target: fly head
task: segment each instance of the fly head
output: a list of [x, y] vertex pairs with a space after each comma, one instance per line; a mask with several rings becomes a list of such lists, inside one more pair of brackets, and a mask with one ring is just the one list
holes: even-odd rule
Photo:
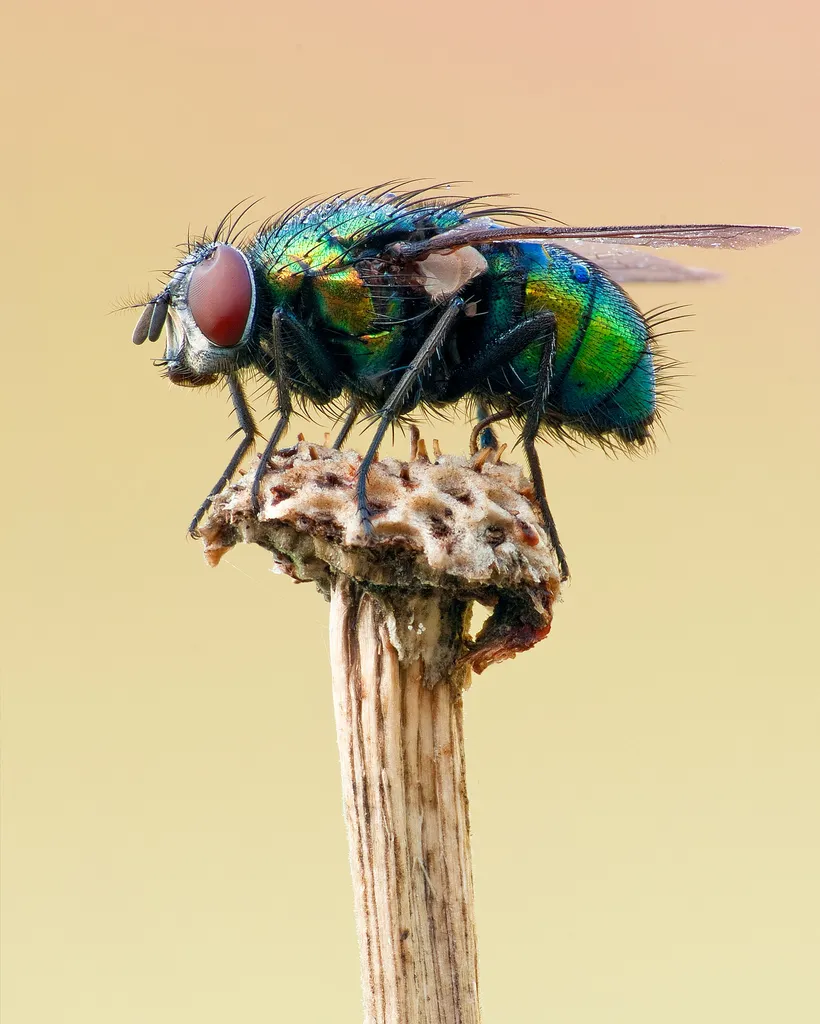
[[242, 251], [228, 243], [216, 242], [198, 247], [175, 269], [166, 288], [147, 303], [133, 333], [132, 340], [136, 344], [157, 340], [165, 326], [166, 346], [163, 358], [157, 361], [172, 382], [183, 386], [198, 387], [213, 383], [221, 376], [248, 365], [252, 360], [249, 348], [256, 312], [256, 286], [249, 262]]

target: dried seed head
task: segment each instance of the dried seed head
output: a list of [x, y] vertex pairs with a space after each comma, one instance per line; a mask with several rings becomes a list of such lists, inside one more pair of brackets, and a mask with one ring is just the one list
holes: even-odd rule
[[299, 580], [313, 580], [327, 593], [332, 575], [342, 573], [374, 587], [400, 588], [415, 593], [439, 587], [464, 600], [476, 600], [495, 609], [479, 636], [465, 645], [465, 657], [478, 669], [530, 647], [549, 632], [552, 603], [560, 589], [560, 571], [533, 503], [532, 487], [517, 465], [500, 463], [498, 451], [483, 448], [475, 457], [440, 455], [431, 462], [423, 443], [413, 434], [412, 445], [416, 460], [405, 462], [388, 457], [372, 465], [368, 478], [368, 500], [372, 515], [372, 534], [365, 533], [357, 508], [356, 485], [360, 456], [353, 451], [341, 452], [303, 441], [274, 455], [262, 483], [259, 514], [251, 510], [250, 489], [254, 468], [215, 500], [210, 519], [201, 527], [207, 561], [214, 566], [236, 542], [257, 543], [274, 553], [275, 567]]

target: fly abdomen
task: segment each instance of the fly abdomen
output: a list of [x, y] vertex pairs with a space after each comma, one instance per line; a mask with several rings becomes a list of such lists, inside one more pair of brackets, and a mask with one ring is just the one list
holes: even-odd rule
[[548, 308], [556, 316], [557, 336], [553, 381], [549, 404], [568, 426], [587, 434], [598, 435], [613, 431], [628, 441], [641, 439], [655, 411], [655, 371], [649, 330], [644, 319], [623, 291], [595, 266], [558, 247], [543, 248], [543, 258], [534, 257], [530, 267], [527, 284], [527, 311], [529, 315]]
[[587, 433], [602, 434], [612, 430], [627, 442], [642, 443], [646, 440], [656, 407], [656, 375], [652, 350], [646, 350], [640, 355], [632, 369], [611, 392], [603, 402], [589, 410], [585, 416]]

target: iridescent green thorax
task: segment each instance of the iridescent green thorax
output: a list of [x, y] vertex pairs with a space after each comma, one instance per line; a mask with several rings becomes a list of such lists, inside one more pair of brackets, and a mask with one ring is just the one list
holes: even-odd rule
[[334, 199], [300, 210], [264, 228], [253, 242], [250, 255], [262, 269], [274, 304], [307, 310], [313, 327], [324, 331], [347, 356], [352, 376], [374, 377], [393, 369], [406, 344], [405, 321], [410, 299], [406, 284], [385, 274], [377, 275], [368, 261], [368, 253], [375, 258], [392, 239], [406, 237], [419, 229], [420, 222], [432, 233], [456, 226], [465, 219], [459, 212], [428, 205], [421, 211], [403, 201], [401, 196]]
[[305, 208], [263, 228], [253, 243], [252, 252], [264, 268], [273, 288], [287, 294], [294, 288], [295, 280], [303, 281], [305, 277], [328, 273], [349, 263], [351, 254], [355, 250], [360, 257], [362, 247], [372, 250], [375, 256], [393, 238], [405, 237], [419, 230], [420, 220], [431, 234], [457, 226], [465, 220], [464, 215], [457, 210], [428, 206], [422, 211], [402, 202], [400, 196], [364, 197], [335, 199]]

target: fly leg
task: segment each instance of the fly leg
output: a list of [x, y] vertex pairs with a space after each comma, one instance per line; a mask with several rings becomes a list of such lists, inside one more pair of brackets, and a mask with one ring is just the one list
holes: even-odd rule
[[238, 378], [235, 374], [229, 374], [228, 384], [234, 408], [243, 438], [223, 473], [197, 511], [188, 528], [188, 533], [194, 536], [198, 535], [197, 530], [201, 520], [212, 504], [214, 499], [231, 479], [239, 464], [253, 444], [257, 433], [255, 422]]
[[485, 410], [480, 404], [477, 409], [477, 422], [471, 434], [469, 447], [471, 455], [475, 455], [480, 448], [498, 449], [498, 442], [494, 431], [490, 429], [492, 424], [502, 420], [511, 418], [513, 414], [511, 411], [500, 411], [488, 416]]
[[477, 443], [482, 449], [487, 448], [498, 449], [498, 440], [495, 433], [486, 421], [490, 420], [490, 414], [483, 404], [479, 402], [476, 407], [476, 418], [477, 424], [474, 432], [477, 436]]
[[261, 456], [254, 475], [251, 490], [251, 508], [254, 514], [258, 514], [260, 507], [259, 495], [261, 482], [267, 470], [270, 457], [277, 447], [281, 438], [287, 427], [290, 416], [290, 411], [282, 412], [280, 407], [280, 415]]
[[351, 431], [361, 410], [359, 403], [353, 400], [346, 410], [346, 416], [340, 431], [333, 444], [333, 449], [340, 450]]
[[267, 470], [270, 457], [277, 447], [280, 440], [286, 429], [292, 413], [292, 406], [282, 340], [282, 329], [283, 311], [277, 308], [272, 315], [272, 331], [266, 345], [266, 353], [272, 364], [274, 382], [277, 395], [277, 408], [279, 418], [260, 458], [251, 487], [251, 509], [255, 515], [260, 511], [259, 494], [261, 482]]
[[550, 391], [556, 343], [555, 322], [553, 318], [552, 329], [545, 340], [539, 365], [538, 375], [533, 395], [522, 432], [522, 440], [535, 493], [542, 515], [545, 527], [560, 567], [562, 581], [569, 579], [569, 569], [567, 561], [547, 499], [543, 476], [535, 444], [541, 419], [544, 414]]
[[357, 486], [358, 508], [366, 533], [371, 532], [371, 515], [368, 507], [366, 487], [368, 472], [389, 427], [404, 410], [404, 403], [411, 389], [421, 377], [432, 359], [446, 340], [450, 328], [463, 307], [463, 299], [455, 295], [447, 304], [427, 339], [423, 343], [379, 413], [379, 421], [375, 434], [359, 468]]
[[[485, 342], [471, 353], [467, 360], [451, 372], [446, 382], [444, 397], [449, 402], [455, 402], [483, 384], [498, 370], [532, 344], [555, 336], [555, 318], [551, 312], [546, 311], [523, 320], [497, 337]], [[479, 404], [478, 416], [484, 412]]]
[[469, 361], [458, 368], [449, 378], [446, 392], [448, 400], [455, 401], [483, 383], [491, 374], [533, 343], [544, 340], [537, 378], [522, 434], [522, 440], [537, 500], [546, 530], [559, 563], [563, 580], [569, 577], [569, 571], [566, 559], [546, 496], [546, 491], [535, 444], [538, 431], [550, 391], [556, 341], [556, 322], [553, 314], [547, 310], [523, 321], [503, 334], [480, 347]]
[[526, 424], [523, 439], [523, 445], [527, 458], [530, 475], [549, 539], [559, 563], [562, 581], [566, 581], [570, 575], [567, 561], [547, 499], [544, 482], [539, 459], [535, 446], [535, 437], [530, 438], [526, 436]]

